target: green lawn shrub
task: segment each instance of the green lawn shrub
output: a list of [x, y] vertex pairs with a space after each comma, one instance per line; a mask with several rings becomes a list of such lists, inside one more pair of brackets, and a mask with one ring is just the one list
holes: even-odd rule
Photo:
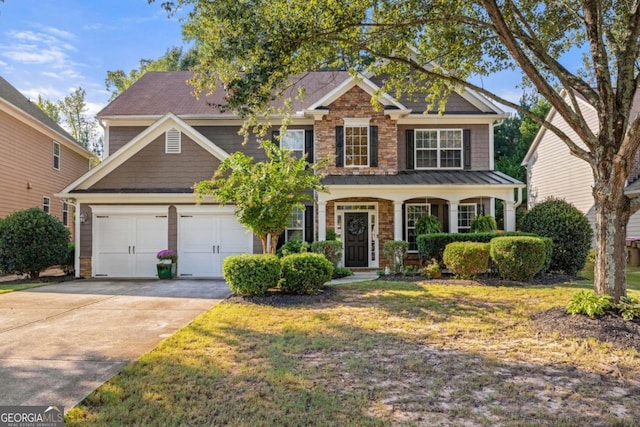
[[384, 243], [383, 248], [383, 253], [393, 273], [398, 274], [402, 272], [404, 264], [404, 259], [407, 253], [408, 249], [408, 242], [399, 240], [401, 241], [388, 241]]
[[479, 215], [471, 221], [470, 230], [473, 233], [489, 233], [497, 231], [497, 224], [494, 218], [490, 215]]
[[280, 258], [291, 254], [300, 253], [304, 253], [308, 252], [309, 248], [309, 244], [305, 241], [298, 239], [293, 239], [285, 242], [282, 247], [277, 250], [276, 255]]
[[354, 274], [352, 270], [348, 268], [344, 267], [335, 267], [333, 273], [332, 278], [335, 279], [352, 276]]
[[336, 269], [342, 257], [342, 242], [335, 240], [327, 240], [323, 241], [316, 241], [311, 244], [311, 252], [323, 254], [333, 265]]
[[492, 260], [497, 268], [501, 279], [519, 281], [529, 281], [540, 271], [544, 264], [545, 260], [546, 247], [544, 241], [538, 237], [522, 236], [511, 236], [509, 237], [497, 237], [491, 240], [490, 245], [490, 255]]
[[244, 254], [230, 256], [225, 259], [223, 263], [223, 275], [225, 280], [229, 285], [231, 290], [238, 294], [246, 296], [257, 296], [264, 295], [268, 289], [277, 287], [280, 278], [281, 268], [281, 262], [275, 255], [267, 254]]
[[549, 271], [553, 257], [553, 240], [547, 237], [539, 237], [542, 239], [545, 246], [545, 260], [543, 266], [540, 270], [538, 274], [545, 274]]
[[534, 236], [530, 233], [512, 232], [507, 232], [503, 233], [443, 233], [418, 235], [416, 239], [417, 243], [418, 252], [422, 260], [428, 260], [435, 258], [439, 263], [443, 264], [443, 253], [445, 248], [449, 243], [463, 241], [487, 243], [497, 236]]
[[437, 279], [441, 278], [442, 274], [438, 261], [434, 258], [432, 258], [431, 261], [424, 266], [423, 271], [424, 276], [428, 279]]
[[443, 260], [447, 268], [451, 270], [456, 276], [465, 279], [473, 278], [487, 270], [489, 262], [489, 246], [487, 243], [473, 242], [452, 242], [446, 246], [443, 255]]
[[293, 254], [282, 258], [282, 262], [280, 288], [281, 292], [289, 294], [314, 294], [318, 292], [326, 282], [331, 280], [334, 268], [332, 264], [324, 255], [316, 253], [304, 253], [302, 254]]
[[585, 266], [587, 256], [591, 247], [593, 234], [590, 224], [586, 216], [571, 204], [563, 200], [554, 198], [549, 198], [532, 208], [524, 217], [521, 224], [522, 231], [533, 233], [539, 236], [551, 238], [553, 242], [553, 255], [549, 271], [575, 275]]
[[591, 291], [583, 290], [573, 295], [573, 296], [565, 308], [566, 312], [570, 314], [579, 314], [586, 315], [592, 318], [596, 316], [601, 316], [612, 307], [612, 302], [610, 296], [606, 295], [598, 295]]
[[69, 230], [55, 217], [38, 208], [29, 209], [15, 212], [0, 221], [0, 271], [7, 273], [23, 274], [28, 273], [31, 279], [35, 279], [39, 277], [40, 272], [52, 266], [64, 264], [69, 253], [69, 243], [70, 237]]

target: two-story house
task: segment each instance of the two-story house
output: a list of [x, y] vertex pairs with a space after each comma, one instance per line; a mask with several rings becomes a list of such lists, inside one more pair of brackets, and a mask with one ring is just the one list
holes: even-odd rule
[[[313, 160], [329, 159], [324, 181], [329, 192], [316, 194], [316, 203], [294, 213], [286, 238], [301, 237], [307, 240], [324, 240], [328, 229], [333, 229], [344, 244], [343, 265], [348, 267], [383, 268], [382, 245], [388, 240], [407, 240], [415, 252], [415, 220], [425, 213], [437, 216], [446, 232], [466, 231], [477, 214], [492, 214], [495, 198], [505, 201], [505, 229], [515, 230], [516, 191], [525, 185], [493, 169], [493, 127], [507, 115], [486, 99], [468, 90], [450, 95], [444, 115], [426, 111], [426, 103], [393, 98], [389, 93], [379, 97], [378, 105], [372, 104], [372, 97], [381, 85], [381, 79], [355, 78], [343, 71], [312, 72], [297, 79], [291, 93], [304, 86], [307, 97], [293, 100], [293, 114], [285, 135], [277, 135], [281, 145]], [[261, 245], [235, 219], [233, 206], [219, 206], [213, 199], [196, 206], [192, 186], [196, 181], [209, 179], [223, 158], [240, 149], [260, 160], [265, 157], [253, 136], [245, 146], [238, 130], [244, 121], [229, 111], [220, 111], [217, 106], [225, 103], [222, 90], [196, 100], [191, 91], [188, 72], [152, 72], [145, 75], [98, 114], [105, 129], [105, 161], [65, 189], [61, 195], [74, 203], [87, 220], [78, 226], [78, 273], [86, 277], [154, 277], [156, 251], [167, 247], [178, 251], [178, 275], [189, 277], [220, 277], [222, 260], [232, 253], [261, 252]], [[271, 116], [271, 122], [276, 132], [282, 118]]]
[[55, 194], [88, 171], [92, 154], [75, 141], [68, 133], [7, 81], [0, 76], [0, 149], [3, 154], [0, 158], [0, 218], [5, 217], [13, 212], [34, 207], [39, 207], [58, 218], [73, 232], [74, 228], [74, 215], [73, 206]]

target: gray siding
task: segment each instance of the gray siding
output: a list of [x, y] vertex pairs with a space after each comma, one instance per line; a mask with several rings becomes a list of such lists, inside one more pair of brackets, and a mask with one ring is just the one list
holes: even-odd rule
[[471, 170], [489, 170], [490, 149], [489, 144], [489, 125], [484, 124], [464, 125], [459, 125], [398, 125], [398, 167], [399, 171], [406, 170], [406, 160], [407, 156], [406, 149], [406, 131], [412, 129], [470, 129], [471, 133]]
[[133, 139], [133, 138], [146, 129], [146, 126], [120, 126], [116, 127], [109, 127], [109, 152], [105, 155], [112, 155], [120, 148]]
[[164, 133], [104, 178], [91, 187], [96, 190], [113, 189], [142, 189], [165, 188], [191, 188], [195, 182], [211, 178], [220, 161], [186, 136], [182, 134], [182, 152], [178, 154], [165, 154]]

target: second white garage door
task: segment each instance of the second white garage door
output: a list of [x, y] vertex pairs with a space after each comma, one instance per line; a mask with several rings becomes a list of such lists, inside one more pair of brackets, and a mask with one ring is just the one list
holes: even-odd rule
[[235, 218], [232, 207], [222, 207], [197, 206], [193, 207], [178, 207], [178, 276], [183, 277], [222, 277], [222, 263], [226, 257], [236, 254], [252, 253], [253, 245], [253, 237]]

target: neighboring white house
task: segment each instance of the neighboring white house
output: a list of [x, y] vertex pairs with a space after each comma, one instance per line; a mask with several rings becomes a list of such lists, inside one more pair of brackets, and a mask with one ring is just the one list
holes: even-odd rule
[[[564, 199], [586, 214], [593, 228], [595, 222], [595, 210], [592, 189], [594, 182], [591, 166], [585, 161], [570, 154], [569, 147], [553, 132], [541, 127], [522, 163], [527, 169], [528, 204], [530, 208], [552, 196]], [[579, 145], [585, 147], [576, 134], [553, 107], [547, 115], [547, 120], [563, 131]], [[577, 97], [581, 112], [592, 131], [597, 131], [598, 119], [595, 108], [582, 98]], [[629, 178], [629, 185], [625, 191], [630, 195], [640, 192], [640, 181], [638, 177], [640, 170], [640, 158], [637, 153], [634, 159], [634, 166]], [[627, 236], [640, 236], [640, 213], [636, 213], [630, 219], [627, 231]], [[636, 115], [640, 106], [640, 95], [637, 94], [631, 114], [631, 118]]]

